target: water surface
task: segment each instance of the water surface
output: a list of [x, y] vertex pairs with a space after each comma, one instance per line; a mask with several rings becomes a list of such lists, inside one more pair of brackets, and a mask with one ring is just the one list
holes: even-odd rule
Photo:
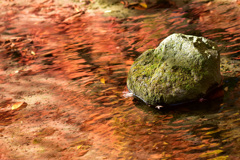
[[[213, 159], [238, 159], [240, 155], [240, 89], [239, 85], [240, 33], [240, 7], [234, 3], [217, 3], [201, 1], [192, 3], [181, 8], [171, 8], [161, 9], [150, 14], [145, 13], [141, 15], [122, 19], [110, 17], [105, 17], [100, 14], [81, 14], [72, 21], [64, 16], [64, 12], [52, 13], [50, 8], [43, 6], [41, 10], [32, 10], [26, 15], [26, 7], [19, 10], [13, 6], [10, 7], [13, 13], [5, 11], [0, 14], [6, 14], [4, 21], [5, 30], [1, 33], [5, 38], [13, 36], [18, 37], [24, 37], [24, 41], [28, 41], [39, 56], [36, 63], [42, 64], [47, 73], [53, 73], [53, 75], [71, 80], [71, 84], [79, 87], [79, 94], [91, 101], [79, 107], [79, 112], [86, 112], [88, 116], [87, 120], [82, 122], [81, 130], [91, 133], [95, 133], [107, 142], [100, 141], [99, 150], [105, 154], [108, 159]], [[147, 49], [156, 48], [161, 41], [169, 35], [177, 32], [205, 37], [216, 42], [221, 50], [221, 72], [224, 78], [224, 97], [220, 99], [174, 107], [170, 109], [149, 107], [142, 102], [133, 98], [125, 98], [122, 93], [126, 90], [126, 82], [128, 70], [138, 56]], [[71, 120], [79, 121], [78, 113], [72, 113]], [[79, 101], [77, 96], [65, 99], [69, 101]], [[18, 12], [18, 17], [13, 18], [14, 12]]]

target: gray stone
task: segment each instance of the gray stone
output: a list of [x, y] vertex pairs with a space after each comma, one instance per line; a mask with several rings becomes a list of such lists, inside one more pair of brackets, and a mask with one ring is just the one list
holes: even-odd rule
[[129, 72], [127, 82], [127, 86], [130, 92], [148, 104], [154, 105], [161, 104], [173, 104], [198, 99], [205, 95], [210, 87], [216, 84], [221, 84], [220, 65], [220, 56], [215, 43], [203, 37], [200, 37], [175, 33], [164, 39], [156, 49], [150, 49], [146, 51], [136, 59]]

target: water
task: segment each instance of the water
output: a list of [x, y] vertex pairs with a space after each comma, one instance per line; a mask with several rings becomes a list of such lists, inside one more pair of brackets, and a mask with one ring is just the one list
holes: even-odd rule
[[[72, 13], [71, 7], [59, 7], [58, 13], [43, 5], [39, 11], [33, 6], [19, 10], [17, 6], [8, 7], [0, 14], [5, 14], [3, 25], [6, 27], [2, 33], [6, 39], [11, 36], [22, 37], [25, 44], [38, 54], [37, 64], [43, 64], [43, 69], [48, 73], [71, 80], [71, 85], [78, 86], [79, 90], [75, 96], [62, 94], [66, 101], [71, 101], [80, 105], [79, 112], [68, 115], [74, 124], [81, 123], [81, 130], [100, 136], [93, 140], [95, 144], [107, 159], [214, 159], [239, 159], [240, 155], [240, 89], [239, 85], [240, 33], [240, 7], [235, 3], [218, 3], [200, 1], [177, 9], [162, 9], [157, 12], [121, 19], [109, 17], [104, 17], [100, 14], [88, 13], [75, 17], [74, 21], [66, 20], [65, 13]], [[189, 104], [178, 107], [157, 109], [149, 107], [142, 102], [131, 97], [125, 98], [122, 93], [126, 90], [126, 81], [128, 70], [138, 56], [147, 49], [156, 47], [166, 37], [174, 32], [203, 36], [216, 42], [221, 49], [221, 71], [224, 78], [224, 98], [213, 100], [197, 104]], [[85, 121], [78, 117], [85, 113]], [[14, 17], [16, 11], [19, 17]], [[78, 98], [84, 96], [84, 100]]]

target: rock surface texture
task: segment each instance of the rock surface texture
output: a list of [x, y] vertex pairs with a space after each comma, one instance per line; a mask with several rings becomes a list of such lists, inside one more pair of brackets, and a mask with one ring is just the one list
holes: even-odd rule
[[200, 37], [175, 33], [164, 39], [156, 49], [150, 49], [146, 51], [136, 59], [129, 72], [127, 82], [128, 90], [148, 104], [154, 105], [163, 104], [174, 104], [198, 99], [205, 95], [212, 86], [220, 84], [221, 80], [220, 67], [220, 56], [215, 43], [203, 37]]

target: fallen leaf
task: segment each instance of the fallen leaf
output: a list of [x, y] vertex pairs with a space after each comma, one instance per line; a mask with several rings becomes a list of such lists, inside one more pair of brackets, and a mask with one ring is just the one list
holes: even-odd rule
[[105, 80], [106, 79], [102, 78], [100, 80], [101, 83], [105, 84]]
[[167, 145], [168, 143], [167, 142], [163, 142], [163, 145]]
[[228, 91], [228, 87], [225, 87], [224, 90], [225, 91], [227, 92]]
[[31, 53], [32, 55], [36, 55], [34, 51], [31, 51]]
[[109, 10], [106, 10], [105, 13], [111, 13], [113, 11]]
[[80, 145], [76, 147], [78, 148], [76, 149], [80, 149], [82, 146], [83, 145]]
[[147, 8], [147, 4], [144, 2], [138, 4], [144, 8]]
[[13, 104], [11, 108], [13, 109], [11, 110], [14, 110], [19, 109], [19, 110], [24, 108], [28, 105], [27, 104], [26, 102], [17, 102]]

